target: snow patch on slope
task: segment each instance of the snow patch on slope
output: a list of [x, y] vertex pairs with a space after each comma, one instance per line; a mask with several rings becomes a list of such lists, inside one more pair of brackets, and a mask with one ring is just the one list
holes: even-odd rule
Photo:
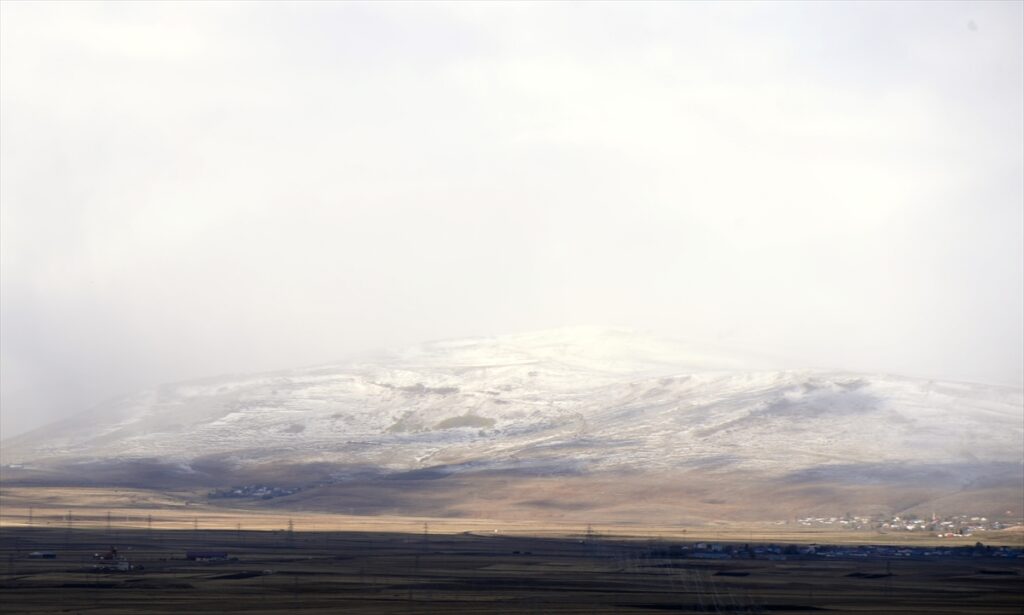
[[745, 362], [724, 355], [622, 329], [576, 328], [500, 337], [434, 342], [362, 362], [170, 385], [120, 401], [80, 419], [4, 443], [5, 464], [53, 459], [158, 458], [184, 463], [210, 455], [226, 456], [239, 462], [320, 462], [406, 471], [431, 466], [459, 467], [668, 470], [692, 468], [751, 469], [780, 475], [826, 464], [865, 465], [884, 463], [1021, 462], [1024, 398], [1020, 389], [956, 383], [940, 383], [881, 375], [810, 371], [752, 371]]

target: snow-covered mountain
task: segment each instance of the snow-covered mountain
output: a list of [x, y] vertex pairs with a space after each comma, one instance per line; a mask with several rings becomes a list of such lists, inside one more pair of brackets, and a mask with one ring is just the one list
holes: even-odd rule
[[1019, 467], [1024, 457], [1024, 393], [1018, 388], [920, 380], [881, 375], [816, 371], [765, 371], [730, 356], [621, 329], [573, 328], [518, 335], [430, 343], [370, 360], [298, 370], [169, 385], [130, 396], [72, 419], [4, 442], [3, 462], [18, 467], [101, 460], [157, 459], [188, 471], [198, 460], [209, 459], [236, 466], [270, 463], [333, 464], [340, 479], [349, 467], [368, 468], [387, 473], [441, 467], [447, 472], [496, 469], [559, 473], [615, 471], [669, 472], [697, 468], [750, 471], [778, 477], [866, 468], [914, 466]]

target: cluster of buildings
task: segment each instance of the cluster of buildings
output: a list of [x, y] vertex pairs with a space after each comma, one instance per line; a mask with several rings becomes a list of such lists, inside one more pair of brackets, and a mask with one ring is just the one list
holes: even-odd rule
[[941, 537], [968, 536], [976, 532], [1005, 529], [1009, 524], [982, 516], [954, 515], [942, 517], [933, 514], [929, 519], [914, 515], [873, 516], [873, 517], [848, 515], [841, 517], [806, 517], [797, 519], [797, 524], [806, 527], [810, 527], [858, 530], [874, 530], [898, 532], [909, 531], [931, 532]]
[[[93, 572], [126, 572], [143, 569], [143, 567], [133, 564], [126, 555], [112, 545], [107, 551], [94, 553], [92, 557], [93, 563], [92, 568]], [[191, 550], [185, 552], [184, 559], [195, 562], [216, 562], [234, 560], [239, 559], [229, 555], [227, 551]], [[33, 551], [27, 556], [32, 559], [57, 559], [58, 555], [56, 551]]]
[[1013, 559], [1024, 559], [1024, 549], [1005, 546], [991, 547], [978, 543], [974, 546], [942, 547], [875, 545], [822, 545], [818, 544], [802, 545], [757, 545], [701, 542], [691, 545], [673, 546], [666, 550], [651, 554], [666, 557], [678, 557], [700, 559], [761, 559], [776, 560], [812, 558], [876, 558], [985, 557], [997, 557]]
[[942, 537], [963, 536], [970, 536], [973, 532], [1006, 529], [1009, 525], [997, 520], [990, 520], [985, 517], [977, 516], [958, 515], [939, 520], [934, 520], [926, 529], [930, 531], [936, 531], [938, 536]]
[[136, 569], [126, 556], [118, 552], [117, 548], [112, 546], [107, 552], [94, 554], [93, 558], [96, 563], [93, 566], [93, 570], [97, 572], [127, 572]]
[[832, 527], [840, 529], [874, 529], [879, 527], [877, 518], [874, 519], [866, 516], [855, 516], [847, 515], [843, 517], [810, 517], [800, 518], [796, 520], [799, 525], [807, 527]]

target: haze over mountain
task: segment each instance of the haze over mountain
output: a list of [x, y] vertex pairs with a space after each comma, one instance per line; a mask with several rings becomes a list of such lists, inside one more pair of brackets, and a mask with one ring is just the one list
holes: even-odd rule
[[[465, 504], [489, 490], [502, 509], [583, 510], [612, 505], [620, 507], [631, 495], [598, 496], [581, 487], [627, 476], [634, 487], [649, 486], [645, 515], [689, 501], [672, 489], [707, 489], [717, 481], [734, 498], [704, 498], [705, 516], [728, 517], [745, 502], [771, 492], [807, 506], [860, 506], [900, 509], [908, 493], [916, 493], [912, 506], [956, 497], [986, 509], [1005, 508], [1019, 492], [1024, 454], [1024, 394], [1020, 388], [912, 379], [888, 375], [806, 370], [765, 370], [749, 359], [622, 329], [570, 328], [507, 336], [434, 342], [352, 363], [173, 384], [128, 396], [60, 423], [3, 442], [2, 456], [8, 481], [178, 487], [225, 487], [248, 479], [302, 487], [303, 493], [271, 504], [378, 510], [406, 497], [429, 482], [432, 512], [466, 514]], [[515, 493], [538, 480], [553, 492], [541, 499]], [[349, 491], [372, 485], [376, 495]], [[423, 499], [410, 510], [422, 512]]]
[[793, 357], [793, 364], [1024, 386], [1024, 4], [1017, 2], [618, 3], [104, 2], [0, 2], [0, 431], [13, 437], [125, 392], [224, 373], [256, 373], [324, 363], [378, 348], [582, 323], [613, 323]]

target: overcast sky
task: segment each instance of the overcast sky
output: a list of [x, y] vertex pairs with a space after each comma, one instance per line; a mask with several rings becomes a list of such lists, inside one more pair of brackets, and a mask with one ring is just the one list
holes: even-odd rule
[[88, 3], [3, 2], [0, 9], [0, 361], [4, 438], [145, 385], [211, 375], [302, 366], [419, 341], [581, 324], [625, 325], [677, 338], [718, 341], [787, 358], [797, 367], [834, 367], [1019, 385], [1024, 371], [1024, 18], [1022, 2], [622, 4]]

